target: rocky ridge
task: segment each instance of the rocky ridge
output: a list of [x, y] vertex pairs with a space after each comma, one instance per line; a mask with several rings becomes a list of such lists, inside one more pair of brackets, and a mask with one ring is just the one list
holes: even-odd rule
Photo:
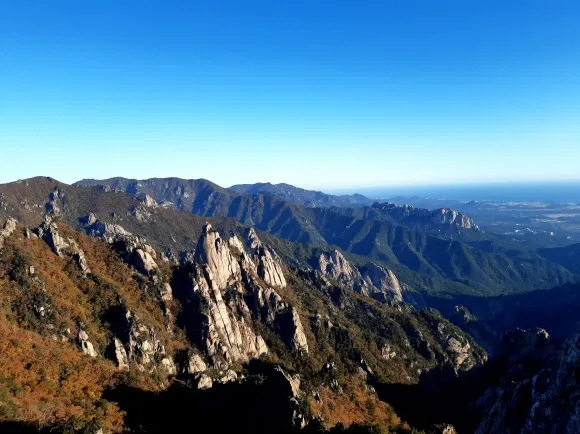
[[368, 263], [358, 268], [352, 265], [339, 250], [332, 250], [330, 253], [324, 252], [319, 255], [314, 268], [318, 271], [326, 278], [383, 302], [402, 302], [404, 290], [393, 272], [388, 268], [379, 266], [373, 263]]
[[419, 208], [409, 205], [404, 205], [400, 206], [390, 202], [383, 203], [377, 202], [372, 205], [372, 208], [378, 211], [383, 215], [390, 218], [399, 223], [407, 225], [430, 226], [432, 225], [437, 228], [443, 228], [459, 230], [469, 230], [477, 232], [481, 232], [481, 230], [474, 220], [459, 211], [447, 208], [442, 208], [434, 210], [430, 210]]

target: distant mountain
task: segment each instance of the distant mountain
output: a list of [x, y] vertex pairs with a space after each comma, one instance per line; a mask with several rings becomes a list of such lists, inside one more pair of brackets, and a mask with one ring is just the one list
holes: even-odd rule
[[346, 208], [342, 209], [334, 208], [332, 210], [337, 213], [361, 219], [368, 219], [385, 221], [412, 229], [424, 231], [446, 238], [457, 238], [459, 235], [462, 239], [477, 240], [482, 239], [481, 235], [483, 232], [473, 219], [462, 213], [449, 208], [441, 208], [432, 210], [405, 205], [397, 205], [390, 202], [375, 202], [371, 207], [353, 208]]
[[255, 184], [242, 184], [231, 186], [228, 190], [232, 191], [238, 194], [271, 194], [297, 204], [309, 207], [322, 207], [326, 208], [333, 207], [358, 207], [371, 205], [373, 200], [359, 194], [337, 196], [323, 193], [324, 192], [307, 190], [283, 183], [278, 184], [264, 183], [257, 183]]
[[485, 238], [473, 220], [463, 214], [447, 209], [432, 211], [411, 207], [399, 207], [388, 203], [359, 208], [308, 208], [269, 194], [237, 194], [205, 180], [153, 179], [140, 181], [116, 179], [99, 181], [81, 181], [75, 185], [102, 185], [98, 188], [117, 189], [142, 196], [148, 194], [161, 205], [189, 211], [200, 216], [219, 216], [232, 218], [242, 223], [293, 242], [309, 243], [320, 246], [336, 245], [344, 251], [368, 257], [389, 266], [400, 266], [434, 281], [427, 286], [413, 275], [412, 279], [418, 287], [430, 292], [473, 292], [490, 295], [505, 292], [543, 289], [576, 281], [578, 277], [562, 267], [527, 253], [513, 255], [504, 246], [504, 251], [468, 244]]

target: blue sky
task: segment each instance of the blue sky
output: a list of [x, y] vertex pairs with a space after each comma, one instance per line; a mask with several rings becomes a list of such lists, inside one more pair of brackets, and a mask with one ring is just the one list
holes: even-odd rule
[[0, 2], [0, 183], [37, 175], [48, 175], [69, 183], [84, 177], [102, 178], [111, 176], [208, 178], [224, 186], [260, 181], [283, 182], [318, 188], [580, 178], [580, 3], [576, 1], [362, 1], [324, 0], [264, 1], [36, 1]]

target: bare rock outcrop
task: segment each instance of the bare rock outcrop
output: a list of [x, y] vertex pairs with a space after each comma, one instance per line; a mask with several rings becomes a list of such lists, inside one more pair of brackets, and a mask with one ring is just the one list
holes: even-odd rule
[[318, 269], [325, 277], [344, 283], [352, 282], [351, 284], [362, 277], [356, 268], [350, 264], [350, 262], [346, 259], [342, 253], [337, 250], [334, 250], [329, 253], [321, 253], [316, 264]]
[[437, 325], [437, 334], [449, 360], [448, 360], [456, 372], [460, 370], [469, 370], [474, 366], [487, 360], [487, 356], [481, 358], [474, 353], [472, 346], [465, 336], [462, 336], [455, 332], [449, 327], [442, 322]]
[[137, 248], [135, 251], [135, 257], [138, 268], [142, 270], [146, 273], [149, 273], [158, 268], [157, 264], [150, 253], [146, 251], [141, 248]]
[[94, 348], [93, 344], [89, 341], [89, 337], [86, 331], [82, 329], [80, 329], [78, 335], [78, 339], [81, 349], [83, 353], [88, 355], [93, 358], [98, 356], [98, 354]]
[[224, 289], [241, 275], [240, 267], [229, 249], [228, 242], [221, 238], [218, 232], [214, 230], [210, 223], [206, 223], [203, 229], [202, 235], [198, 243], [194, 257], [195, 262], [207, 265], [208, 270], [212, 275], [211, 279], [212, 283], [216, 287], [218, 291]]
[[208, 368], [202, 357], [198, 354], [194, 354], [189, 357], [187, 368], [187, 373], [191, 375], [199, 374], [205, 372]]
[[381, 267], [373, 263], [369, 263], [360, 269], [362, 276], [367, 284], [363, 288], [363, 292], [382, 301], [392, 300], [398, 302], [403, 302], [403, 290], [395, 274], [389, 269], [385, 267]]
[[114, 356], [116, 361], [119, 368], [124, 370], [129, 369], [129, 359], [125, 348], [122, 343], [118, 338], [114, 338], [113, 343]]
[[70, 246], [64, 239], [59, 232], [56, 223], [53, 222], [50, 216], [46, 215], [44, 219], [43, 223], [34, 231], [38, 237], [44, 240], [49, 246], [53, 252], [59, 256], [64, 256], [64, 250]]
[[78, 249], [73, 253], [72, 257], [79, 267], [82, 273], [86, 276], [91, 273], [91, 271], [89, 267], [83, 250]]
[[[196, 342], [211, 361], [212, 366], [222, 369], [237, 361], [245, 362], [268, 352], [268, 348], [262, 336], [256, 334], [252, 327], [252, 318], [261, 320], [278, 333], [291, 349], [308, 352], [306, 336], [297, 311], [282, 299], [274, 289], [259, 282], [258, 276], [279, 286], [285, 286], [280, 265], [272, 252], [264, 247], [251, 230], [249, 240], [252, 256], [247, 253], [241, 241], [235, 235], [226, 241], [207, 223], [197, 245], [190, 277], [192, 305], [197, 311]], [[273, 272], [259, 272], [268, 269]]]
[[18, 222], [16, 219], [9, 217], [4, 224], [3, 228], [0, 232], [0, 237], [8, 237], [12, 235], [16, 229], [18, 224]]
[[464, 214], [458, 211], [447, 208], [443, 208], [433, 211], [433, 215], [431, 219], [431, 222], [438, 225], [447, 225], [465, 229], [472, 229], [478, 231], [480, 230], [478, 225], [470, 218]]
[[141, 319], [128, 309], [124, 309], [124, 318], [118, 318], [124, 323], [119, 326], [119, 328], [126, 331], [123, 336], [118, 336], [113, 340], [114, 352], [118, 368], [125, 368], [131, 362], [136, 364], [142, 369], [152, 370], [157, 365], [163, 367], [168, 374], [176, 374], [176, 368], [172, 358], [167, 354], [164, 346], [158, 337], [154, 329], [146, 325]]
[[56, 187], [49, 195], [49, 200], [46, 206], [46, 211], [50, 213], [54, 216], [58, 216], [62, 214], [63, 200], [65, 197], [65, 192], [58, 187]]
[[276, 287], [280, 287], [283, 288], [287, 286], [287, 283], [282, 270], [280, 260], [274, 251], [262, 244], [253, 228], [250, 228], [248, 236], [251, 250], [257, 264], [257, 270], [259, 277], [263, 279], [266, 284]]
[[294, 307], [284, 301], [280, 295], [273, 289], [268, 287], [263, 287], [255, 280], [247, 277], [247, 282], [248, 292], [251, 296], [251, 309], [255, 317], [260, 319], [265, 323], [270, 325], [276, 330], [283, 340], [291, 349], [308, 353], [309, 349], [306, 335], [300, 317]]
[[108, 243], [112, 243], [117, 240], [132, 236], [130, 232], [124, 229], [121, 225], [102, 222], [94, 213], [90, 213], [89, 215], [81, 219], [84, 225], [85, 232], [89, 235], [96, 237], [104, 238]]
[[4, 239], [12, 235], [16, 229], [17, 227], [18, 221], [13, 218], [9, 217], [4, 224], [3, 228], [0, 232], [0, 249], [2, 249], [4, 245]]
[[[223, 274], [218, 280], [212, 272], [209, 265], [205, 264], [194, 279], [192, 291], [198, 297], [199, 303], [203, 308], [200, 313], [203, 318], [201, 322], [201, 343], [203, 348], [216, 364], [224, 361], [228, 364], [235, 361], [247, 361], [268, 351], [262, 336], [257, 336], [249, 325], [241, 312], [226, 304], [222, 295], [222, 286], [228, 281], [227, 274]], [[222, 268], [218, 266], [215, 271], [229, 273], [232, 269], [227, 267]], [[234, 293], [241, 290], [239, 282], [234, 282], [235, 288], [229, 288]]]

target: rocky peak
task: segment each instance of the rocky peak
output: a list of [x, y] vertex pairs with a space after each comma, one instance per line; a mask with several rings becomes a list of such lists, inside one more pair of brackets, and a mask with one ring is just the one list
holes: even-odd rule
[[280, 260], [276, 253], [271, 249], [263, 245], [253, 228], [251, 228], [248, 235], [248, 239], [250, 243], [250, 249], [257, 265], [257, 271], [259, 276], [269, 285], [282, 288], [287, 286], [287, 283], [283, 273]]
[[393, 300], [399, 302], [403, 302], [403, 290], [395, 274], [389, 269], [385, 267], [381, 267], [373, 263], [369, 263], [360, 269], [360, 271], [362, 276], [369, 285], [366, 290], [371, 292], [370, 295], [376, 298], [378, 297], [384, 301], [389, 300]]
[[62, 211], [62, 199], [64, 199], [65, 195], [64, 191], [57, 187], [49, 194], [49, 200], [46, 206], [46, 210], [51, 213], [55, 216], [61, 215]]
[[[194, 278], [192, 291], [202, 309], [198, 314], [204, 319], [200, 323], [198, 339], [202, 347], [216, 366], [224, 367], [235, 361], [245, 362], [267, 352], [267, 347], [262, 337], [255, 334], [244, 317], [248, 312], [248, 308], [242, 300], [237, 305], [234, 300], [231, 304], [227, 304], [221, 292], [225, 289], [223, 280], [218, 281], [207, 263], [203, 269], [196, 272]], [[236, 287], [231, 289], [232, 295], [243, 291], [240, 281], [233, 281], [229, 283]]]
[[87, 216], [80, 219], [84, 224], [84, 228], [86, 233], [91, 236], [104, 238], [107, 242], [112, 243], [117, 240], [132, 236], [132, 234], [126, 230], [121, 225], [103, 222], [93, 213], [91, 213]]
[[466, 229], [476, 231], [481, 231], [478, 225], [468, 216], [458, 211], [447, 208], [443, 208], [434, 210], [430, 210], [407, 205], [397, 205], [390, 202], [380, 203], [378, 202], [373, 204], [372, 208], [378, 211], [384, 216], [397, 222], [404, 225], [426, 227], [430, 226], [435, 229], [443, 227], [457, 229]]
[[53, 222], [50, 216], [46, 215], [42, 224], [37, 228], [35, 230], [36, 235], [47, 243], [53, 252], [59, 256], [64, 256], [63, 250], [70, 246], [64, 239], [59, 232], [56, 223]]
[[114, 245], [116, 251], [120, 252], [126, 263], [134, 267], [136, 270], [145, 275], [151, 275], [158, 269], [158, 265], [156, 261], [157, 255], [156, 251], [149, 245], [145, 243], [143, 239], [131, 236], [118, 236]]
[[317, 264], [317, 269], [321, 272], [323, 276], [339, 281], [352, 281], [361, 277], [359, 273], [344, 256], [339, 250], [334, 250], [329, 253], [323, 252], [318, 258]]
[[145, 194], [142, 200], [143, 201], [143, 205], [146, 207], [154, 208], [158, 206], [158, 204], [156, 200], [148, 194]]
[[226, 288], [231, 281], [241, 274], [239, 265], [233, 256], [229, 248], [228, 242], [221, 238], [218, 232], [214, 230], [210, 223], [206, 223], [196, 249], [194, 257], [195, 261], [200, 264], [205, 264], [212, 275], [212, 283], [216, 285], [218, 290], [222, 290]]
[[433, 212], [432, 222], [439, 225], [449, 225], [454, 226], [460, 228], [469, 229], [473, 229], [479, 231], [479, 226], [470, 218], [464, 214], [458, 211], [447, 208], [441, 208]]

